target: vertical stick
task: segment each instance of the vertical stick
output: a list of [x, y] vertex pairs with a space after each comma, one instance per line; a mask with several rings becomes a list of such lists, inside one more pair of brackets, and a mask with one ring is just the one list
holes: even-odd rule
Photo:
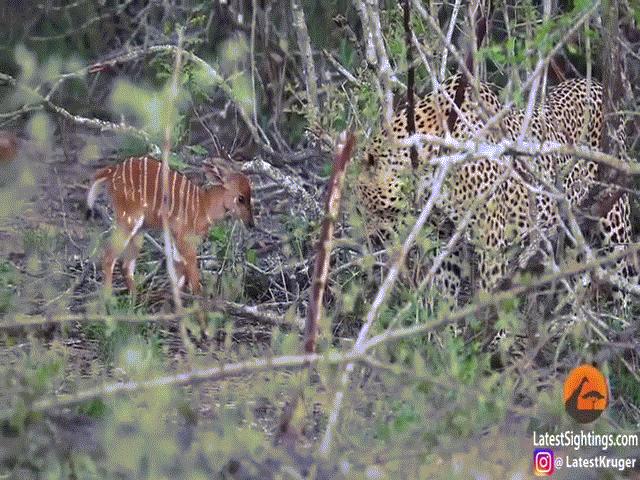
[[[329, 270], [330, 258], [335, 222], [338, 218], [341, 195], [347, 165], [352, 155], [355, 144], [355, 134], [345, 132], [341, 136], [336, 149], [332, 173], [329, 183], [323, 223], [320, 238], [318, 242], [317, 251], [313, 272], [310, 302], [307, 311], [304, 336], [304, 352], [309, 353], [315, 353], [318, 328], [323, 308], [323, 301]], [[279, 421], [278, 433], [276, 439], [289, 447], [293, 447], [299, 434], [291, 424], [298, 404], [302, 398], [304, 386], [308, 381], [308, 377], [301, 376], [297, 380], [298, 384], [292, 392], [290, 401], [286, 403]]]
[[[603, 113], [604, 123], [602, 131], [602, 151], [608, 153], [615, 154], [616, 142], [611, 140], [619, 125], [619, 117], [613, 114], [617, 111], [616, 100], [622, 91], [620, 46], [619, 41], [619, 13], [617, 0], [602, 0], [603, 47], [603, 62], [602, 66], [603, 76]], [[614, 172], [608, 172], [610, 177]]]
[[[411, 136], [415, 133], [415, 100], [414, 96], [415, 84], [415, 69], [413, 63], [413, 51], [412, 34], [410, 22], [410, 18], [411, 0], [403, 0], [404, 20], [405, 44], [406, 52], [406, 59], [408, 68], [407, 73], [407, 125], [408, 135]], [[418, 168], [418, 153], [415, 145], [410, 146], [410, 157], [413, 171]]]
[[353, 133], [342, 133], [335, 155], [332, 174], [330, 179], [325, 210], [326, 211], [322, 226], [321, 235], [318, 243], [317, 252], [313, 273], [311, 297], [307, 313], [305, 328], [305, 338], [304, 345], [306, 354], [315, 352], [315, 347], [318, 331], [318, 326], [322, 312], [322, 304], [329, 271], [330, 256], [333, 242], [333, 235], [336, 221], [338, 217], [343, 183], [347, 165], [352, 155], [355, 144], [355, 137]]
[[461, 0], [456, 0], [454, 5], [446, 35], [446, 44], [443, 51], [439, 76], [439, 81], [444, 81], [446, 77], [446, 70], [448, 54], [449, 50], [448, 51], [447, 45], [451, 44], [455, 27], [457, 16], [458, 16], [461, 4]]
[[255, 81], [256, 73], [256, 67], [255, 48], [256, 34], [257, 14], [258, 4], [257, 0], [252, 0], [252, 17], [251, 24], [250, 45], [251, 77], [251, 81], [253, 101], [252, 110], [253, 108], [253, 120], [256, 126], [258, 125], [257, 112], [257, 106], [256, 85]]
[[310, 105], [311, 119], [311, 123], [314, 123], [317, 118], [319, 106], [315, 66], [311, 44], [306, 24], [304, 12], [298, 0], [291, 0], [291, 4], [293, 19], [293, 25], [295, 29], [305, 75], [305, 79], [308, 101]]
[[[169, 117], [165, 126], [165, 132], [162, 156], [162, 164], [161, 168], [162, 182], [162, 203], [160, 212], [162, 221], [165, 259], [170, 281], [173, 299], [176, 313], [181, 313], [183, 309], [180, 294], [177, 275], [175, 268], [173, 252], [174, 248], [170, 229], [168, 216], [169, 208], [169, 166], [168, 162], [171, 148], [171, 136], [174, 117]], [[168, 101], [175, 106], [178, 98], [178, 86], [179, 72], [181, 67], [183, 31], [179, 28], [178, 33], [178, 48], [176, 49], [174, 69], [170, 86]], [[184, 318], [180, 319], [180, 332], [183, 344], [188, 353], [192, 352], [193, 348], [187, 334]], [[177, 202], [181, 201], [178, 197]]]

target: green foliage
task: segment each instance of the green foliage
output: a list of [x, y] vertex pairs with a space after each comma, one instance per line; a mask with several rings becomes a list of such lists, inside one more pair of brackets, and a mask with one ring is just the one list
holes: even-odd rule
[[[390, 58], [396, 65], [396, 70], [402, 74], [402, 80], [406, 85], [406, 77], [408, 69], [408, 65], [406, 59], [406, 43], [404, 27], [403, 10], [399, 8], [391, 8], [384, 11], [382, 20], [387, 33], [388, 51]], [[438, 37], [434, 33], [428, 26], [420, 15], [411, 15], [411, 28], [416, 37], [426, 43], [436, 43]], [[414, 65], [416, 85], [415, 83], [416, 91], [423, 89], [430, 81], [426, 68], [421, 61], [416, 65]], [[413, 58], [420, 58], [414, 48]], [[400, 93], [405, 96], [405, 91]]]
[[135, 156], [140, 156], [144, 155], [148, 153], [148, 146], [144, 140], [136, 136], [128, 135], [123, 138], [121, 145], [118, 150], [118, 155], [124, 158]]
[[209, 232], [208, 237], [212, 244], [212, 252], [219, 258], [226, 259], [228, 254], [232, 238], [232, 226], [227, 223], [220, 223], [213, 225]]
[[35, 254], [43, 256], [47, 256], [51, 254], [61, 247], [63, 241], [59, 232], [54, 228], [48, 225], [43, 225], [43, 226], [28, 230], [23, 233], [23, 245], [24, 251], [28, 254]]
[[[120, 351], [134, 341], [140, 342], [148, 347], [150, 356], [162, 356], [162, 341], [158, 327], [153, 324], [139, 324], [115, 321], [110, 317], [106, 317], [104, 322], [92, 322], [82, 326], [82, 330], [88, 339], [95, 343], [98, 352], [102, 361], [106, 363], [112, 363]], [[109, 301], [109, 310], [111, 315], [115, 316], [127, 314], [134, 315], [132, 311], [132, 299], [128, 296], [112, 297]]]
[[185, 163], [180, 156], [172, 152], [169, 156], [168, 160], [170, 168], [174, 170], [181, 171], [186, 170], [184, 169], [188, 168], [188, 164]]
[[201, 156], [205, 156], [209, 153], [208, 152], [205, 148], [200, 145], [190, 145], [186, 147], [189, 151], [195, 155]]
[[287, 218], [284, 227], [288, 234], [288, 253], [301, 260], [305, 258], [309, 252], [310, 244], [310, 236], [317, 227], [314, 223], [309, 221], [306, 217], [299, 216], [295, 217], [293, 216]]
[[172, 143], [176, 143], [180, 135], [180, 129], [172, 128], [179, 123], [180, 117], [179, 112], [186, 107], [187, 99], [183, 91], [179, 91], [177, 98], [173, 99], [169, 81], [161, 91], [156, 91], [135, 85], [126, 81], [122, 80], [117, 82], [112, 95], [112, 104], [115, 112], [127, 115], [132, 115], [152, 136], [158, 145], [162, 143], [167, 125], [171, 128], [173, 139]]
[[507, 331], [521, 331], [521, 326], [518, 318], [520, 302], [518, 298], [512, 298], [500, 304], [497, 310], [498, 315], [498, 319], [496, 323], [496, 329], [503, 329]]
[[50, 391], [54, 382], [58, 381], [61, 373], [63, 364], [61, 358], [54, 356], [49, 356], [37, 362], [28, 361], [26, 365], [25, 379], [26, 387], [33, 395], [38, 396]]
[[90, 400], [83, 404], [78, 407], [78, 413], [91, 417], [98, 418], [102, 418], [106, 416], [109, 410], [107, 405], [104, 400], [98, 398]]
[[256, 250], [252, 249], [248, 249], [246, 252], [245, 257], [247, 262], [252, 264], [256, 264], [258, 262], [258, 258]]

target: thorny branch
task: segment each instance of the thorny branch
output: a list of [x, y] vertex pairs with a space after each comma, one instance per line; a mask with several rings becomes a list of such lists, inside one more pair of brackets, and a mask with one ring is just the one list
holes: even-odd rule
[[[303, 350], [306, 354], [315, 352], [318, 332], [323, 310], [324, 295], [328, 279], [335, 224], [338, 219], [342, 193], [342, 189], [347, 166], [355, 147], [355, 134], [343, 132], [338, 142], [334, 159], [332, 174], [329, 181], [327, 197], [325, 205], [325, 214], [317, 247], [312, 279], [310, 297], [304, 331]], [[303, 394], [303, 390], [299, 388], [294, 390], [291, 400], [285, 407], [279, 423], [279, 435], [281, 439], [291, 440], [296, 433], [291, 424], [294, 412]], [[304, 385], [301, 380], [300, 385]]]

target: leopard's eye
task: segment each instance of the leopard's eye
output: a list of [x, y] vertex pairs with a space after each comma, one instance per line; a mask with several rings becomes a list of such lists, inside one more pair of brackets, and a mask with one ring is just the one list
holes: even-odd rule
[[246, 200], [246, 199], [243, 195], [239, 195], [237, 199], [240, 204], [244, 204]]

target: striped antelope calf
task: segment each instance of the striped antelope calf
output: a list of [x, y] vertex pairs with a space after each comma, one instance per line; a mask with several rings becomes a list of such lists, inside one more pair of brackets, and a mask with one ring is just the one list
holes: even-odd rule
[[[207, 178], [220, 183], [207, 189], [195, 185], [184, 174], [169, 170], [169, 192], [168, 221], [173, 243], [174, 260], [178, 274], [180, 287], [184, 285], [185, 277], [194, 293], [199, 293], [201, 288], [196, 255], [198, 243], [207, 233], [213, 222], [223, 219], [227, 215], [240, 219], [249, 226], [253, 226], [250, 183], [247, 177], [241, 173], [226, 171], [212, 165], [204, 164]], [[115, 261], [122, 255], [123, 271], [129, 291], [133, 293], [135, 289], [134, 278], [135, 263], [143, 241], [141, 233], [143, 227], [154, 230], [162, 230], [161, 208], [162, 204], [162, 191], [161, 162], [151, 157], [130, 158], [115, 166], [105, 167], [96, 173], [88, 193], [87, 204], [91, 212], [101, 185], [106, 183], [113, 204], [116, 228], [109, 243], [105, 249], [103, 259], [104, 287], [110, 292]]]

